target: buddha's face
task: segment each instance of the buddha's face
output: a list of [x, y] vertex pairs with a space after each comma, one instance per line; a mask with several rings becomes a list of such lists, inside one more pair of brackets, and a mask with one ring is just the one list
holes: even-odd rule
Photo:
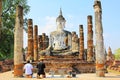
[[60, 29], [64, 29], [65, 25], [65, 22], [57, 22], [57, 27]]

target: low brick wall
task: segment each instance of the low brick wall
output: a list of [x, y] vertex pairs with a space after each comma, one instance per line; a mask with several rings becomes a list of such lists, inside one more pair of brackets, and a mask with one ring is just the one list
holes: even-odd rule
[[0, 72], [4, 72], [9, 71], [13, 69], [13, 59], [5, 59], [7, 60], [0, 61]]
[[95, 71], [95, 63], [93, 62], [89, 62], [74, 58], [73, 59], [71, 58], [72, 59], [62, 58], [58, 58], [56, 59], [45, 59], [44, 61], [46, 65], [46, 72], [49, 72], [52, 67], [53, 70], [54, 68], [57, 74], [57, 71], [60, 69], [65, 69], [65, 73], [66, 72], [71, 68], [73, 69], [78, 73], [94, 73]]
[[[55, 58], [57, 59], [53, 58], [47, 58], [49, 59], [44, 59], [44, 62], [46, 66], [45, 71], [45, 72], [49, 73], [52, 68], [54, 70], [57, 75], [58, 73], [58, 71], [62, 69], [63, 69], [66, 74], [71, 68], [77, 72], [78, 73], [95, 73], [96, 69], [95, 68], [95, 63], [93, 62], [89, 62], [85, 61], [75, 58], [71, 59], [73, 58]], [[40, 61], [35, 61], [37, 62], [32, 62], [32, 64], [34, 67], [35, 68], [37, 63]], [[36, 72], [36, 69], [34, 69], [34, 72]]]
[[119, 72], [120, 72], [120, 60], [116, 60], [111, 64], [113, 65], [108, 66], [108, 69], [113, 70]]

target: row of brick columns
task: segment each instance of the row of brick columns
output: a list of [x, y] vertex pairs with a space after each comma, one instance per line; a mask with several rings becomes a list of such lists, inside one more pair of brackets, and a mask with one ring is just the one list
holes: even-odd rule
[[41, 34], [43, 35], [39, 35], [38, 40], [38, 44], [39, 50], [45, 50], [49, 45], [49, 40], [48, 36], [44, 33]]
[[[104, 42], [103, 35], [102, 20], [102, 14], [101, 16], [102, 12], [101, 3], [99, 0], [95, 0], [94, 6], [95, 14], [95, 24], [96, 44], [95, 53], [94, 55], [93, 48], [93, 34], [92, 25], [93, 27], [92, 22], [92, 16], [89, 15], [87, 18], [88, 22], [86, 23], [88, 23], [88, 27], [87, 40], [87, 61], [92, 61], [95, 59], [93, 59], [96, 53], [96, 75], [100, 77], [104, 77], [105, 76], [104, 72], [105, 74], [105, 61], [106, 63], [105, 55]], [[79, 46], [80, 45], [79, 49], [80, 47], [79, 52], [79, 58], [81, 59], [85, 59], [83, 58], [84, 50], [84, 36], [83, 27], [84, 26], [80, 25], [80, 30], [79, 28], [80, 34]]]
[[[95, 56], [93, 53], [93, 36], [92, 23], [92, 17], [90, 14], [88, 17], [87, 15], [87, 19], [88, 23], [87, 21], [88, 28], [86, 29], [88, 29], [87, 34], [87, 61], [93, 61], [93, 57]], [[85, 55], [84, 48], [84, 36], [83, 25], [79, 25], [79, 33], [80, 37], [79, 42], [79, 58], [82, 60], [84, 60], [84, 53]]]
[[[96, 39], [96, 49], [95, 47], [96, 53], [96, 72], [97, 76], [98, 76], [102, 77], [106, 75], [104, 75], [105, 55], [104, 44], [103, 37], [103, 33], [101, 17], [102, 10], [101, 7], [101, 2], [97, 0], [95, 0], [94, 8], [95, 10], [95, 23]], [[23, 58], [23, 8], [21, 6], [17, 6], [16, 11], [16, 21], [15, 25], [14, 42], [14, 76], [22, 76]], [[31, 59], [38, 60], [38, 44], [41, 42], [38, 42], [38, 30], [37, 25], [35, 25], [34, 30], [34, 39], [33, 36], [33, 24], [32, 19], [29, 19], [28, 22], [28, 50], [26, 59], [29, 60]], [[74, 47], [72, 46], [73, 51], [74, 50], [78, 50], [78, 48], [79, 48], [79, 58], [83, 60], [84, 59], [83, 54], [84, 56], [84, 38], [83, 25], [81, 25], [79, 26], [80, 36], [80, 40], [74, 31], [72, 34], [72, 44]], [[87, 42], [87, 61], [93, 61], [93, 39], [92, 22], [92, 16], [89, 16], [87, 17], [88, 21], [88, 30], [87, 37], [88, 35]], [[48, 36], [45, 36], [45, 34], [42, 34], [42, 36], [40, 36], [39, 41], [44, 42], [45, 42], [49, 41]], [[42, 47], [45, 48], [47, 44], [43, 44]], [[80, 47], [78, 47], [78, 43], [79, 43]]]
[[41, 33], [43, 34], [38, 36], [38, 27], [36, 24], [34, 27], [34, 33], [33, 30], [33, 26], [32, 19], [28, 19], [28, 48], [27, 53], [26, 60], [31, 60], [31, 59], [35, 61], [37, 61], [39, 59], [38, 54], [38, 47], [40, 51], [41, 50], [45, 50], [49, 45], [49, 40], [48, 36], [44, 33]]
[[[32, 19], [28, 19], [28, 48], [27, 53], [26, 60], [34, 60], [34, 61], [38, 60], [38, 27], [36, 24], [34, 27], [34, 31], [33, 28], [33, 23]], [[33, 37], [33, 35], [34, 35], [34, 36]]]

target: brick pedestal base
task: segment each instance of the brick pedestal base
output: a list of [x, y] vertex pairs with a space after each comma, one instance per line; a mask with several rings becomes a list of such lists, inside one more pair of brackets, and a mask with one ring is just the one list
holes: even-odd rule
[[96, 70], [96, 75], [99, 77], [105, 77], [105, 73], [104, 75], [105, 71], [103, 70]]
[[14, 65], [14, 77], [22, 77], [23, 75], [23, 64], [18, 64], [20, 65]]

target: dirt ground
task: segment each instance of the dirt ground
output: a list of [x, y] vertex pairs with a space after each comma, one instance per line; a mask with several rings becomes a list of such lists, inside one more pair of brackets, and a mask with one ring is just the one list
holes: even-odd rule
[[[52, 76], [47, 74], [47, 77], [42, 79], [43, 80], [120, 80], [120, 74], [111, 73], [107, 73], [106, 72], [105, 77], [96, 77], [96, 74], [94, 73], [90, 73], [92, 74], [88, 73], [86, 74], [79, 74], [75, 76], [77, 77], [73, 78], [66, 78], [66, 74], [64, 77], [60, 77], [60, 75], [54, 75], [54, 77], [50, 77]], [[23, 78], [25, 77], [21, 78], [14, 78], [13, 73], [12, 72], [14, 71], [7, 71], [9, 72], [0, 73], [0, 80], [40, 80], [36, 78], [36, 74], [33, 75], [33, 78]]]

